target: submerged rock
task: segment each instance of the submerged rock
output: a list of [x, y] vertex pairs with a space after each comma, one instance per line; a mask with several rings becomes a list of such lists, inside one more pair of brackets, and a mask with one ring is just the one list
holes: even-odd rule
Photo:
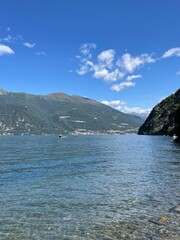
[[163, 215], [159, 217], [158, 220], [158, 221], [163, 222], [167, 222], [168, 221], [168, 217], [165, 215]]
[[177, 206], [172, 209], [172, 211], [180, 214], [180, 205]]

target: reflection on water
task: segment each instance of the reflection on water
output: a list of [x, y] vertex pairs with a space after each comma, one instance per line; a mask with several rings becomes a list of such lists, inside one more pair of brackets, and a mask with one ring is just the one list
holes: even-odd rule
[[180, 203], [180, 145], [174, 144], [169, 137], [150, 136], [120, 135], [118, 136], [68, 136], [60, 139], [55, 136], [36, 136], [0, 137], [0, 239], [36, 239], [42, 239], [46, 240], [53, 239], [76, 239], [81, 240], [96, 239], [100, 240], [125, 239], [158, 239], [180, 239], [180, 212], [177, 207]]

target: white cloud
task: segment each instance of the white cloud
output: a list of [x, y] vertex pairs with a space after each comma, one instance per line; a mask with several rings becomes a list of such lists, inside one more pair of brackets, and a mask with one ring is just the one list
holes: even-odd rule
[[111, 49], [103, 51], [97, 56], [97, 63], [95, 63], [89, 60], [92, 58], [91, 49], [95, 49], [96, 45], [92, 43], [93, 44], [83, 44], [80, 48], [81, 56], [76, 56], [80, 61], [80, 66], [78, 70], [75, 71], [80, 75], [83, 75], [89, 72], [92, 72], [92, 76], [97, 79], [102, 79], [107, 82], [112, 82], [116, 81], [124, 76], [124, 73], [120, 72], [118, 68], [113, 66], [113, 62], [115, 54], [115, 51]]
[[80, 50], [81, 54], [82, 54], [87, 57], [88, 55], [88, 58], [91, 58], [91, 52], [90, 54], [91, 49], [95, 49], [96, 48], [96, 44], [94, 43], [86, 43], [82, 45], [81, 44]]
[[97, 59], [98, 57], [98, 60], [99, 64], [104, 66], [105, 67], [109, 68], [110, 69], [112, 68], [113, 64], [112, 64], [114, 59], [115, 53], [116, 52], [112, 49], [107, 50], [103, 51], [98, 55]]
[[13, 36], [9, 34], [5, 37], [4, 38], [0, 38], [0, 42], [13, 43], [19, 40], [22, 41], [23, 39], [24, 38], [20, 35], [18, 34], [15, 36]]
[[109, 49], [109, 50], [102, 51], [97, 57], [97, 64], [92, 64], [92, 66], [91, 70], [94, 71], [93, 77], [97, 79], [102, 79], [106, 82], [113, 82], [124, 77], [124, 73], [120, 71], [117, 67], [113, 65], [114, 58], [115, 56], [115, 52], [113, 49]]
[[1, 42], [6, 42], [10, 43], [16, 41], [17, 39], [17, 37], [14, 37], [8, 34], [6, 37], [0, 39]]
[[93, 76], [98, 79], [103, 78], [103, 79], [107, 78], [109, 74], [108, 70], [104, 68], [99, 68], [98, 66], [94, 68], [96, 69]]
[[80, 75], [84, 75], [90, 71], [92, 71], [94, 67], [94, 64], [90, 61], [87, 59], [83, 58], [82, 60], [81, 58], [81, 64], [79, 69], [75, 71]]
[[134, 75], [128, 76], [126, 80], [129, 81], [133, 80], [134, 79], [142, 78], [142, 75], [138, 74], [140, 75]]
[[100, 102], [102, 103], [116, 109], [121, 111], [121, 109], [123, 109], [126, 104], [126, 103], [120, 100], [106, 101], [107, 100]]
[[174, 56], [176, 56], [180, 57], [180, 47], [175, 47], [177, 48], [172, 48], [167, 51], [163, 54], [162, 58], [166, 58]]
[[131, 107], [131, 108], [127, 106], [126, 102], [119, 100], [116, 100], [112, 101], [104, 101], [100, 102], [115, 109], [125, 113], [132, 114], [146, 118], [149, 114], [151, 111], [151, 109], [144, 109], [137, 107]]
[[124, 54], [123, 54], [121, 58], [117, 60], [117, 66], [123, 69], [127, 72], [129, 72], [131, 73], [141, 66], [142, 66], [146, 63], [154, 63], [156, 60], [151, 57], [150, 55], [146, 54], [142, 54], [136, 57], [133, 57], [128, 53]]
[[176, 75], [180, 75], [180, 71], [179, 70], [176, 74]]
[[17, 40], [23, 41], [23, 37], [21, 35], [17, 34], [16, 37]]
[[116, 84], [112, 85], [111, 90], [118, 92], [119, 92], [125, 89], [126, 88], [132, 87], [135, 86], [135, 82], [123, 82], [119, 84]]
[[46, 56], [46, 53], [43, 51], [39, 51], [41, 52], [37, 52], [36, 55], [38, 55], [41, 56], [39, 55]]
[[[96, 44], [92, 43], [85, 43], [80, 48], [80, 54], [75, 57], [79, 60], [79, 69], [76, 70], [77, 74], [82, 75], [89, 73], [91, 73], [92, 77], [97, 79], [101, 79], [106, 82], [109, 83], [115, 82], [119, 80], [124, 78], [128, 73], [134, 72], [137, 68], [142, 67], [144, 64], [149, 63], [147, 64], [153, 63], [157, 61], [157, 59], [152, 58], [152, 56], [148, 54], [142, 54], [138, 56], [134, 57], [128, 53], [124, 54], [117, 60], [115, 57], [116, 53], [114, 49], [104, 50], [97, 55], [96, 59], [92, 57], [91, 51], [96, 48]], [[127, 82], [124, 81], [118, 84], [112, 85], [111, 90], [117, 91], [121, 91], [126, 88], [130, 87], [135, 86], [135, 82], [129, 82], [135, 79], [143, 77], [139, 74], [135, 75], [131, 75], [126, 78]]]
[[34, 43], [24, 42], [23, 45], [28, 48], [32, 48], [35, 47], [36, 44]]
[[11, 29], [10, 27], [7, 27], [6, 30], [7, 31], [9, 32]]
[[125, 105], [123, 112], [130, 114], [136, 115], [139, 116], [146, 118], [150, 113], [152, 109], [143, 109], [139, 107], [134, 107], [130, 108], [126, 106]]
[[8, 46], [1, 44], [0, 45], [0, 56], [5, 55], [10, 55], [14, 54], [14, 51]]
[[75, 71], [80, 75], [84, 75], [88, 72], [89, 68], [88, 65], [83, 65], [77, 70]]
[[93, 77], [97, 79], [102, 79], [107, 82], [112, 82], [116, 81], [124, 76], [123, 73], [119, 72], [119, 71], [120, 70], [116, 69], [110, 72], [105, 68], [102, 67], [98, 65], [94, 66], [94, 70], [93, 68], [94, 72]]
[[96, 48], [96, 44], [92, 43], [86, 43], [82, 45], [81, 44], [80, 51], [81, 55], [77, 55], [76, 58], [79, 59], [80, 63], [80, 67], [76, 71], [79, 75], [83, 75], [87, 73], [92, 70], [92, 69], [94, 65], [90, 60], [92, 57], [91, 49], [92, 50]]

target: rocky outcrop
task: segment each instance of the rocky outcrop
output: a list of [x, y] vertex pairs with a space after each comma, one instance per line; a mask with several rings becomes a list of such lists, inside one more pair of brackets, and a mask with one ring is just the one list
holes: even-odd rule
[[140, 128], [138, 132], [138, 134], [143, 135], [171, 135], [169, 136], [175, 135], [180, 136], [180, 89], [178, 89], [175, 93], [165, 99], [154, 107], [150, 114], [144, 123]]

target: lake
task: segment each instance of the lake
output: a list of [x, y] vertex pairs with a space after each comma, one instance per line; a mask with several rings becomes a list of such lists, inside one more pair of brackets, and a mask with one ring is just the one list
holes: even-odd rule
[[95, 136], [69, 136], [61, 138], [57, 136], [0, 136], [0, 240], [7, 240], [57, 240], [88, 240], [92, 239], [103, 240], [136, 239], [141, 240], [180, 239], [180, 145], [173, 143], [171, 138], [162, 136], [114, 135], [99, 135]]

